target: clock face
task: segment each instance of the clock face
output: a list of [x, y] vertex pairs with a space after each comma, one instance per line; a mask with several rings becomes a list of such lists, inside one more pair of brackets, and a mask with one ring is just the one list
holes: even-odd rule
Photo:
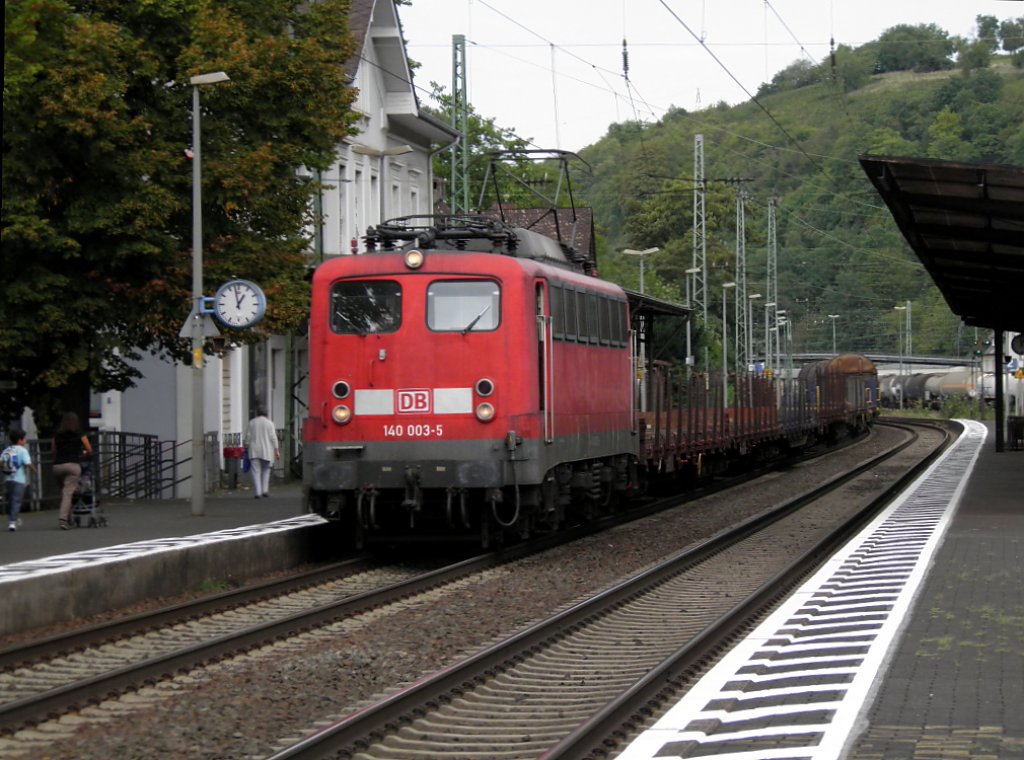
[[234, 280], [223, 285], [217, 292], [214, 302], [214, 309], [219, 320], [229, 327], [238, 328], [248, 327], [259, 321], [264, 315], [266, 304], [264, 294], [256, 284], [245, 280]]

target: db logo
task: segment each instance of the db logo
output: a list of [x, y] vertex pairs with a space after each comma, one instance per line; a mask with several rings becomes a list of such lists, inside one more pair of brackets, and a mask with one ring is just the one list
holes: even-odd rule
[[398, 413], [403, 414], [409, 414], [416, 413], [421, 414], [430, 413], [431, 409], [431, 395], [429, 390], [421, 389], [413, 390], [399, 390], [397, 393], [398, 409]]

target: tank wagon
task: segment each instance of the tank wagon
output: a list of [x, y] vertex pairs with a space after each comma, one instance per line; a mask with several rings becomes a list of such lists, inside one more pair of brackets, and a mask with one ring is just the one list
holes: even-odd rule
[[889, 375], [880, 379], [881, 405], [888, 408], [898, 408], [902, 397], [903, 406], [909, 408], [926, 408], [939, 409], [949, 400], [957, 399], [970, 401], [977, 400], [980, 396], [988, 400], [995, 395], [989, 390], [995, 385], [991, 373], [982, 377], [978, 370], [967, 368], [958, 368], [945, 372], [916, 373], [908, 375]]

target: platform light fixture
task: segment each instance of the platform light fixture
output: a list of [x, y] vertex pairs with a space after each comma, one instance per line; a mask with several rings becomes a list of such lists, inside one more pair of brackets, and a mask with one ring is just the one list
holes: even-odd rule
[[723, 297], [723, 307], [722, 316], [723, 330], [722, 341], [723, 363], [723, 405], [727, 405], [728, 387], [728, 354], [727, 295], [729, 290], [736, 287], [736, 282], [727, 282], [722, 285]]
[[631, 249], [623, 249], [622, 253], [627, 255], [640, 256], [640, 267], [639, 271], [640, 277], [639, 281], [640, 293], [645, 294], [644, 275], [644, 259], [649, 255], [657, 252], [661, 249], [657, 247], [651, 247], [642, 251]]
[[190, 77], [190, 83], [193, 88], [192, 109], [193, 217], [192, 244], [192, 297], [193, 305], [191, 330], [193, 395], [192, 434], [191, 515], [201, 516], [205, 515], [206, 461], [204, 419], [204, 366], [203, 347], [207, 323], [210, 317], [202, 312], [203, 266], [201, 194], [201, 140], [199, 87], [229, 81], [229, 77], [223, 70]]
[[827, 314], [828, 318], [832, 321], [832, 354], [837, 356], [836, 329], [836, 320], [841, 316], [838, 314]]

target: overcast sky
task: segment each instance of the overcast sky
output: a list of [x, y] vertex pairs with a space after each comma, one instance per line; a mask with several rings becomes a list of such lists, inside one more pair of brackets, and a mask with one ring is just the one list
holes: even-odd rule
[[[634, 120], [657, 121], [671, 105], [695, 111], [722, 101], [733, 104], [745, 101], [780, 70], [802, 57], [819, 63], [829, 57], [830, 40], [855, 47], [878, 37], [882, 31], [898, 24], [935, 24], [952, 35], [974, 37], [976, 15], [992, 15], [1001, 20], [1024, 15], [1024, 2], [1017, 0], [676, 0], [413, 0], [413, 5], [398, 7], [410, 57], [422, 64], [414, 79], [421, 102], [428, 105], [431, 80], [451, 91], [453, 34], [464, 34], [467, 41], [469, 99], [476, 111], [535, 143], [536, 147], [578, 150], [601, 139], [610, 123]], [[628, 40], [629, 88], [623, 76], [623, 38]]]

